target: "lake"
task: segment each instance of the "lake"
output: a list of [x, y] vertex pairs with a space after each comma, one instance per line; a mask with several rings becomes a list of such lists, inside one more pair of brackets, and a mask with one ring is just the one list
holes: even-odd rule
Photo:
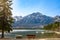
[[[32, 34], [32, 35], [36, 35], [36, 38], [39, 38], [39, 37], [44, 37], [44, 35], [46, 36], [46, 33], [48, 33], [47, 36], [51, 35], [49, 33], [53, 33], [52, 31], [47, 31], [47, 30], [40, 30], [40, 29], [35, 29], [33, 30], [34, 29], [30, 30], [30, 29], [15, 29], [9, 33], [5, 33], [5, 37], [7, 37], [7, 38], [16, 38], [17, 35], [22, 35], [23, 38], [25, 38], [28, 37], [26, 35], [31, 35]], [[1, 37], [1, 34], [0, 34]], [[48, 35], [49, 34], [49, 35]]]

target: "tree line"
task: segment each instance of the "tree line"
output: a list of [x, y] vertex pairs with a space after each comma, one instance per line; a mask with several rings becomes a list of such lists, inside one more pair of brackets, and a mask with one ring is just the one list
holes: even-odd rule
[[59, 31], [60, 29], [60, 22], [54, 22], [54, 23], [46, 25], [45, 27], [44, 25], [44, 29], [47, 30]]

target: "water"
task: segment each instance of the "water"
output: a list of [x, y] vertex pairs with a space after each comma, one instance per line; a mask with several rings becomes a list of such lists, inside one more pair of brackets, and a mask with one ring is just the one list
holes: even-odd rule
[[[35, 35], [36, 35], [36, 38], [41, 37], [42, 37], [44, 33], [45, 36], [44, 32], [46, 32], [46, 30], [42, 30], [36, 29], [37, 30], [32, 30], [28, 29], [30, 30], [25, 29], [23, 30], [24, 29], [19, 30], [21, 29], [15, 30], [17, 29], [14, 30], [9, 33], [5, 33], [5, 37], [10, 38], [16, 38], [17, 35], [22, 35], [23, 39], [24, 38], [28, 37], [25, 35], [32, 35], [30, 34]], [[1, 35], [1, 34], [0, 33], [0, 35]]]
[[[45, 31], [43, 30], [28, 30], [24, 29], [26, 30], [14, 30], [10, 32], [12, 33], [8, 33], [8, 36], [11, 37], [16, 38], [17, 35], [22, 35], [25, 39], [26, 35], [32, 34], [33, 35], [37, 35], [37, 33], [40, 33]], [[6, 37], [7, 37], [7, 36], [6, 35]]]

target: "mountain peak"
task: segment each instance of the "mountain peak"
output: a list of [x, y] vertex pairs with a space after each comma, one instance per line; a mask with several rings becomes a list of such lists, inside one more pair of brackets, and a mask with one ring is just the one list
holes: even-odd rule
[[24, 17], [20, 20], [20, 16], [19, 18], [18, 16], [19, 20], [17, 20], [14, 24], [15, 27], [18, 27], [16, 26], [20, 27], [33, 28], [37, 27], [37, 28], [42, 26], [40, 25], [46, 25], [54, 22], [54, 18], [44, 15], [39, 12], [35, 12], [37, 13], [33, 13], [28, 15]]
[[14, 16], [14, 19], [17, 21], [22, 19], [24, 17], [20, 16]]
[[35, 13], [30, 14], [36, 16], [39, 15], [43, 15], [39, 12], [35, 12], [37, 13]]
[[56, 21], [60, 22], [60, 16], [58, 15], [56, 16], [55, 17], [55, 21]]
[[59, 18], [60, 18], [60, 16], [58, 15], [54, 17]]

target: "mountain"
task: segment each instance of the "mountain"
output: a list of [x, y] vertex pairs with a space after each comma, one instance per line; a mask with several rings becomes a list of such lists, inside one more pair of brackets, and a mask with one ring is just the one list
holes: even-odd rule
[[60, 22], [60, 16], [56, 15], [58, 16], [55, 16], [55, 21]]
[[39, 28], [43, 26], [44, 25], [46, 25], [54, 22], [54, 18], [52, 17], [47, 16], [42, 14], [38, 12], [34, 13], [33, 13], [22, 18], [18, 17], [17, 20], [13, 25], [14, 27], [27, 28]]
[[14, 16], [15, 21], [19, 21], [24, 17], [21, 16]]

